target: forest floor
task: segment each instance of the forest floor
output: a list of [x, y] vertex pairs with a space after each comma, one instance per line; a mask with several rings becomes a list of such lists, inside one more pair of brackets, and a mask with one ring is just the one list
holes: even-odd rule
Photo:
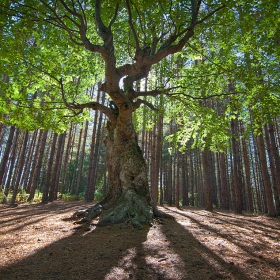
[[78, 210], [88, 208], [89, 204], [82, 201], [71, 202], [58, 201], [45, 205], [32, 205], [22, 204], [15, 208], [10, 208], [0, 204], [0, 280], [17, 279], [39, 280], [43, 279], [82, 280], [117, 279], [153, 279], [192, 280], [201, 279], [205, 280], [226, 279], [255, 279], [266, 280], [280, 279], [280, 219], [247, 214], [239, 215], [232, 212], [216, 209], [212, 213], [200, 209], [188, 207], [179, 210], [174, 207], [159, 208], [173, 215], [175, 219], [165, 219], [163, 224], [155, 223], [153, 227], [147, 227], [142, 230], [136, 230], [129, 225], [125, 229], [119, 225], [93, 228], [89, 231], [85, 231], [72, 222], [63, 220]]

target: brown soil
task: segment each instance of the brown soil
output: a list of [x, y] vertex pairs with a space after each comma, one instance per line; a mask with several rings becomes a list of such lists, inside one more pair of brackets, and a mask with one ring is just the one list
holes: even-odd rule
[[228, 211], [215, 210], [211, 213], [203, 210], [189, 207], [179, 210], [173, 207], [160, 208], [175, 216], [175, 220], [165, 219], [163, 224], [157, 223], [152, 227], [141, 230], [133, 229], [130, 225], [124, 228], [119, 225], [96, 228], [86, 232], [75, 225], [71, 222], [62, 220], [77, 210], [87, 208], [89, 204], [82, 202], [68, 202], [58, 201], [47, 205], [20, 205], [14, 209], [0, 205], [0, 279], [68, 279], [86, 280], [111, 279], [183, 279], [188, 280], [195, 279], [256, 279], [265, 280], [280, 279], [280, 219], [262, 216], [244, 215], [237, 215]]

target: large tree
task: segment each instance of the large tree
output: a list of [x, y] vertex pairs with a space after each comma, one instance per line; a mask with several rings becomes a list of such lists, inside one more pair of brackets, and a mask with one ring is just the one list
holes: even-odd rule
[[[154, 78], [151, 74], [155, 66], [168, 63], [177, 67], [185, 67], [184, 63], [173, 64], [171, 56], [180, 53], [196, 37], [196, 42], [205, 43], [208, 37], [199, 37], [205, 30], [207, 35], [214, 22], [221, 23], [226, 22], [226, 13], [220, 21], [220, 15], [231, 8], [234, 1], [208, 1], [192, 0], [188, 1], [110, 0], [105, 1], [65, 0], [8, 0], [0, 3], [1, 11], [1, 71], [6, 77], [0, 88], [1, 95], [2, 119], [7, 123], [20, 126], [27, 129], [42, 128], [46, 129], [51, 128], [61, 131], [72, 121], [79, 121], [88, 114], [88, 110], [98, 110], [107, 116], [107, 135], [105, 139], [109, 189], [105, 199], [96, 206], [89, 209], [85, 220], [89, 220], [101, 213], [100, 225], [130, 221], [139, 228], [146, 223], [152, 223], [153, 216], [164, 215], [154, 206], [149, 191], [147, 167], [138, 143], [133, 121], [133, 113], [143, 105], [155, 109], [153, 105], [147, 101], [149, 97], [166, 96], [179, 86], [170, 85], [169, 77], [172, 71], [166, 71], [164, 78], [161, 72], [162, 84], [158, 83], [158, 88], [141, 91], [141, 79]], [[86, 88], [101, 78], [100, 90], [106, 92], [110, 101], [107, 106], [94, 101], [86, 93]], [[247, 6], [238, 0], [231, 15], [236, 15], [241, 7]], [[195, 37], [197, 28], [199, 32]]]

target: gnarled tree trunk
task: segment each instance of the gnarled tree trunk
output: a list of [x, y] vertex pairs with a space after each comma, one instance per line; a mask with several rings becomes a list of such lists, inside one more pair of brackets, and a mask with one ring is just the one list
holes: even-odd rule
[[155, 216], [164, 217], [168, 216], [157, 209], [153, 203], [150, 194], [148, 180], [148, 171], [141, 149], [140, 149], [132, 121], [132, 105], [129, 101], [123, 104], [118, 104], [119, 111], [115, 122], [107, 121], [107, 135], [105, 140], [106, 152], [106, 163], [108, 171], [108, 192], [106, 196], [101, 202], [87, 210], [86, 216], [83, 221], [90, 221], [94, 218], [100, 215], [99, 226], [104, 226], [109, 224], [113, 224], [125, 222], [131, 222], [135, 228], [142, 228], [143, 223], [151, 225]]

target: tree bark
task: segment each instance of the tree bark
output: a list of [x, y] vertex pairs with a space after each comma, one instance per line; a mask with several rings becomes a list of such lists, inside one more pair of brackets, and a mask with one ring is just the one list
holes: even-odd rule
[[141, 150], [138, 143], [132, 120], [132, 114], [133, 110], [131, 102], [127, 101], [118, 105], [119, 111], [115, 121], [109, 120], [107, 123], [107, 135], [105, 140], [106, 152], [106, 162], [108, 173], [108, 192], [105, 198], [97, 205], [88, 209], [87, 215], [82, 221], [88, 221], [101, 214], [98, 224], [100, 226], [111, 224], [126, 222], [131, 222], [135, 228], [142, 228], [143, 224], [152, 224], [154, 216], [169, 216], [160, 212], [153, 204], [150, 194], [148, 180], [148, 170]]
[[236, 213], [242, 213], [242, 196], [240, 179], [241, 179], [239, 175], [239, 168], [240, 156], [238, 147], [238, 143], [235, 137], [239, 136], [238, 135], [238, 129], [237, 127], [238, 123], [236, 119], [235, 119], [231, 121], [231, 128], [233, 136], [232, 139], [233, 162], [233, 180], [234, 184], [235, 200], [235, 209]]
[[268, 170], [267, 163], [266, 155], [265, 150], [265, 146], [262, 133], [261, 134], [257, 136], [257, 138], [260, 156], [260, 162], [263, 179], [264, 189], [265, 193], [266, 203], [268, 211], [268, 215], [272, 217], [276, 216], [276, 212], [274, 204], [271, 186]]
[[213, 209], [211, 191], [211, 177], [210, 170], [211, 162], [210, 155], [211, 157], [211, 152], [205, 149], [204, 150], [202, 154], [203, 160], [204, 179], [205, 193], [205, 209], [208, 211], [212, 211]]
[[53, 176], [53, 168], [52, 168], [54, 161], [54, 157], [56, 148], [56, 144], [58, 135], [57, 133], [54, 133], [52, 140], [51, 152], [50, 153], [48, 165], [47, 171], [47, 175], [45, 185], [43, 192], [42, 202], [43, 204], [47, 204], [48, 202], [48, 197], [50, 185], [52, 174]]
[[45, 148], [48, 132], [49, 131], [46, 131], [42, 132], [42, 139], [40, 145], [39, 156], [36, 162], [36, 164], [34, 176], [35, 177], [31, 178], [32, 185], [30, 190], [30, 194], [28, 198], [28, 202], [29, 201], [33, 200], [37, 186], [40, 174], [40, 172], [42, 164]]
[[64, 151], [64, 147], [65, 143], [66, 133], [62, 133], [64, 134], [59, 135], [58, 141], [58, 145], [55, 163], [54, 170], [54, 175], [52, 179], [51, 186], [49, 193], [49, 201], [52, 202], [52, 201], [57, 199], [58, 191], [59, 187], [60, 179], [61, 168], [63, 155]]
[[[13, 146], [11, 151], [11, 155], [9, 167], [8, 177], [6, 181], [5, 190], [4, 195], [3, 202], [6, 202], [10, 189], [13, 172], [14, 167], [16, 160], [17, 145], [16, 145], [19, 135], [20, 130], [19, 129], [15, 129], [16, 132], [12, 139]], [[11, 148], [10, 146], [9, 150]], [[4, 179], [3, 182], [4, 184]], [[6, 150], [5, 151], [6, 153]]]
[[21, 174], [23, 169], [25, 156], [26, 152], [27, 144], [29, 136], [29, 132], [27, 131], [26, 131], [23, 144], [18, 166], [19, 166], [18, 171], [18, 173], [14, 187], [13, 194], [10, 204], [10, 206], [14, 206], [15, 200], [16, 202], [16, 197], [18, 192], [20, 180], [21, 178]]
[[83, 141], [82, 146], [80, 159], [79, 166], [79, 170], [78, 174], [76, 187], [76, 191], [75, 195], [78, 197], [81, 184], [82, 177], [82, 173], [84, 162], [85, 149], [87, 136], [88, 126], [89, 123], [88, 120], [86, 120], [84, 132], [83, 137]]
[[220, 153], [219, 156], [219, 164], [220, 172], [221, 190], [221, 201], [222, 209], [229, 209], [228, 192], [227, 172], [226, 167], [226, 158], [224, 153]]
[[5, 149], [3, 157], [1, 161], [0, 168], [0, 187], [4, 186], [3, 185], [3, 180], [7, 164], [9, 159], [9, 155], [11, 151], [11, 147], [13, 142], [13, 139], [15, 131], [15, 126], [11, 126], [8, 138]]

